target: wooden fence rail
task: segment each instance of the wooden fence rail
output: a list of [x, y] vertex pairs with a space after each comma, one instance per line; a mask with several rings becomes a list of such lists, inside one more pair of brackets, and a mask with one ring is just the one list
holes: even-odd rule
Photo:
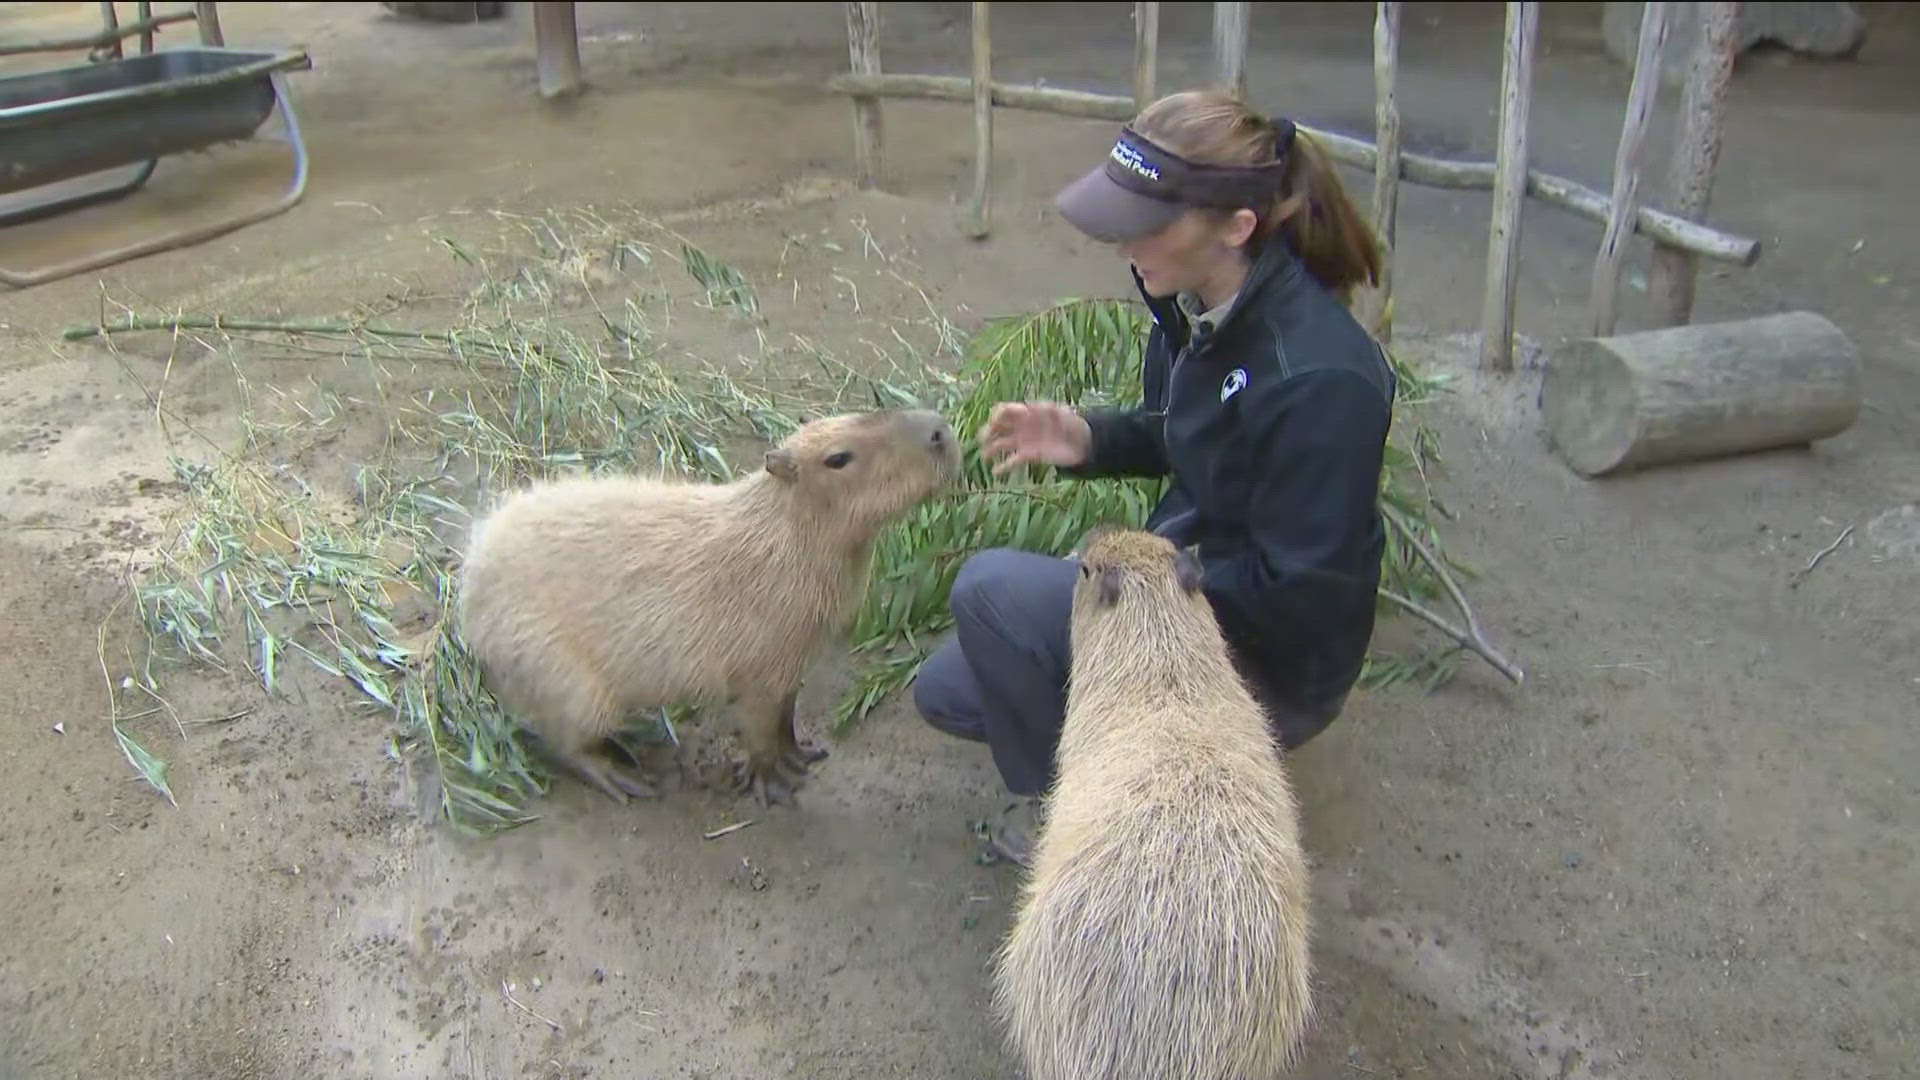
[[[1668, 15], [1665, 3], [1648, 3], [1609, 194], [1530, 167], [1526, 150], [1540, 4], [1509, 2], [1501, 91], [1499, 151], [1495, 161], [1454, 161], [1402, 151], [1402, 119], [1395, 93], [1402, 4], [1378, 3], [1374, 22], [1377, 143], [1300, 124], [1337, 161], [1374, 174], [1372, 214], [1385, 266], [1371, 319], [1383, 340], [1390, 336], [1399, 181], [1443, 189], [1492, 191], [1486, 295], [1482, 319], [1482, 365], [1497, 371], [1511, 367], [1514, 296], [1520, 255], [1520, 206], [1526, 196], [1601, 224], [1606, 229], [1594, 264], [1591, 321], [1597, 332], [1610, 331], [1616, 319], [1617, 283], [1626, 237], [1635, 231], [1655, 244], [1656, 306], [1668, 323], [1685, 323], [1690, 317], [1696, 258], [1750, 266], [1760, 257], [1760, 242], [1701, 224], [1719, 142], [1719, 121], [1731, 57], [1729, 4], [1696, 4], [1703, 27], [1685, 94], [1683, 141], [1675, 163], [1675, 214], [1643, 204], [1638, 191], [1641, 148], [1653, 102]], [[827, 89], [853, 101], [857, 182], [875, 188], [881, 178], [881, 99], [940, 99], [973, 104], [975, 168], [965, 230], [976, 239], [988, 235], [993, 106], [1108, 121], [1128, 121], [1155, 95], [1160, 4], [1134, 3], [1134, 59], [1130, 97], [992, 81], [989, 3], [974, 3], [972, 74], [966, 77], [884, 73], [879, 57], [880, 4], [846, 3], [851, 70], [828, 80]], [[1215, 2], [1211, 48], [1215, 83], [1244, 97], [1251, 4]]]

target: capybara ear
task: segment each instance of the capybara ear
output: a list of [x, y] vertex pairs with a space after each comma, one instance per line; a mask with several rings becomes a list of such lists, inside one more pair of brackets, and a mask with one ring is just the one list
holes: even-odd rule
[[791, 482], [796, 478], [798, 470], [795, 455], [788, 449], [777, 447], [768, 451], [765, 456], [765, 467], [767, 472], [780, 479]]
[[1182, 547], [1176, 550], [1174, 561], [1174, 569], [1177, 582], [1183, 591], [1189, 594], [1199, 591], [1203, 583], [1204, 571], [1194, 548]]
[[1096, 594], [1102, 606], [1110, 607], [1116, 604], [1120, 597], [1123, 575], [1120, 569], [1112, 567], [1103, 567], [1098, 570], [1098, 578]]

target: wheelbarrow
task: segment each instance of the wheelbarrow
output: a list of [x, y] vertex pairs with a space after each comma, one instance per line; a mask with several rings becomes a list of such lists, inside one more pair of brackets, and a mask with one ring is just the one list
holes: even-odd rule
[[138, 166], [131, 178], [107, 188], [64, 195], [10, 210], [0, 203], [0, 228], [127, 196], [149, 180], [161, 157], [251, 138], [278, 106], [294, 156], [292, 179], [287, 191], [269, 204], [211, 223], [191, 226], [53, 265], [22, 271], [0, 267], [0, 280], [15, 288], [24, 288], [159, 252], [199, 243], [285, 212], [303, 198], [308, 178], [308, 156], [283, 81], [286, 72], [312, 68], [305, 50], [267, 51], [200, 47], [159, 51], [110, 61], [0, 78], [0, 197], [23, 193], [104, 172]]

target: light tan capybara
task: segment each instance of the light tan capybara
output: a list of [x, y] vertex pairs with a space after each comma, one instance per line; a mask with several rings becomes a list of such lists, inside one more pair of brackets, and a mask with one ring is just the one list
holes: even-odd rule
[[1071, 679], [1055, 784], [1047, 795], [1030, 871], [1008, 936], [995, 957], [995, 1006], [1030, 1080], [1275, 1080], [1292, 1064], [1311, 1016], [1309, 883], [1294, 798], [1269, 721], [1233, 665], [1191, 556], [1153, 533], [1097, 529], [1082, 547], [1071, 622]]
[[547, 746], [559, 763], [617, 801], [654, 794], [646, 780], [612, 766], [600, 753], [630, 712], [695, 699], [733, 702], [747, 754], [738, 763], [739, 786], [762, 804], [794, 801], [786, 773], [796, 780], [827, 750], [799, 739], [793, 710], [805, 670], [815, 651], [843, 629], [863, 596], [873, 543], [882, 528], [960, 476], [960, 456], [955, 432], [938, 413], [915, 410], [838, 415], [808, 422], [765, 455], [764, 468], [728, 484], [636, 477], [579, 478], [540, 484], [513, 494], [476, 525], [463, 568], [458, 601], [459, 630], [490, 691]]

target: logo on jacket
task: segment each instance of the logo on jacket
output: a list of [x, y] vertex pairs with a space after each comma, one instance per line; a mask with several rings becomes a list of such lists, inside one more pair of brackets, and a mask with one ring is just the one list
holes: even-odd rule
[[1220, 394], [1220, 402], [1225, 402], [1245, 387], [1248, 381], [1248, 376], [1244, 368], [1235, 368], [1227, 375], [1222, 384]]

